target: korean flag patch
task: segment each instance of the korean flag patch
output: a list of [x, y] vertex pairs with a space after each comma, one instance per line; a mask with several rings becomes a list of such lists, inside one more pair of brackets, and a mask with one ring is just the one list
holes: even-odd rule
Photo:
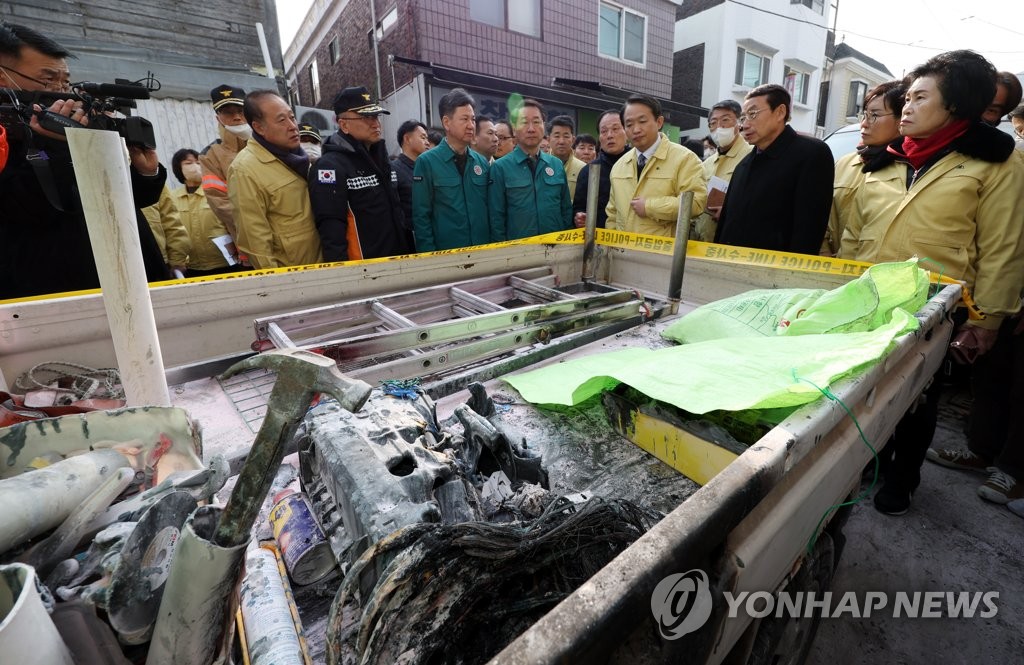
[[319, 169], [318, 172], [318, 177], [319, 183], [324, 184], [335, 184], [337, 180], [336, 179], [336, 174], [335, 170]]

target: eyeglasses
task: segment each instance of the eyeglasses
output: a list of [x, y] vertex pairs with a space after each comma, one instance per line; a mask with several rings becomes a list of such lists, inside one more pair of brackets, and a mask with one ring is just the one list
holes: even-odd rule
[[510, 140], [514, 137], [510, 136], [504, 136], [496, 134], [495, 136], [499, 142], [503, 142], [509, 140]]
[[341, 120], [345, 120], [349, 121], [354, 120], [359, 120], [370, 123], [380, 123], [381, 121], [379, 115], [359, 115], [354, 117], [340, 117]]
[[9, 74], [12, 73], [24, 79], [35, 83], [42, 86], [44, 90], [54, 92], [63, 92], [70, 91], [70, 84], [66, 81], [62, 81], [55, 78], [37, 79], [22, 73], [8, 66], [0, 66], [1, 69], [8, 73], [8, 78], [10, 78]]
[[859, 122], [865, 122], [869, 125], [873, 124], [881, 117], [890, 116], [894, 116], [894, 113], [888, 113], [864, 112], [863, 111], [857, 114], [857, 118]]
[[747, 120], [756, 120], [757, 117], [767, 109], [753, 109], [746, 113], [741, 114], [738, 118], [739, 123], [746, 123]]

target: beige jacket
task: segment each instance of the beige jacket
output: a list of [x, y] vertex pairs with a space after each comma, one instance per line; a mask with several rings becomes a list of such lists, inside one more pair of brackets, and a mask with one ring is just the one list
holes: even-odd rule
[[173, 267], [184, 267], [188, 265], [191, 248], [191, 241], [188, 233], [181, 219], [177, 208], [174, 204], [170, 191], [165, 185], [157, 203], [142, 210], [156, 240], [165, 263]]
[[570, 153], [569, 159], [563, 164], [565, 171], [568, 187], [570, 200], [574, 198], [579, 174], [585, 163]]
[[[610, 173], [611, 190], [606, 210], [608, 216], [606, 228], [653, 235], [674, 236], [679, 205], [679, 195], [686, 190], [695, 192], [691, 212], [694, 217], [703, 210], [707, 197], [706, 185], [701, 162], [693, 152], [671, 141], [664, 133], [660, 133], [660, 142], [655, 153], [647, 163], [638, 181], [637, 175], [637, 150], [631, 149], [616, 162]], [[645, 199], [646, 217], [640, 217], [631, 206], [631, 201], [639, 196]]]
[[211, 144], [205, 148], [199, 158], [203, 171], [202, 189], [206, 195], [209, 206], [234, 239], [236, 231], [233, 211], [227, 188], [227, 176], [230, 165], [237, 155], [246, 145], [248, 141], [239, 138], [218, 124], [220, 140]]
[[209, 205], [202, 187], [190, 194], [185, 186], [171, 191], [171, 199], [190, 238], [192, 247], [188, 265], [189, 269], [206, 271], [226, 267], [228, 263], [219, 249], [211, 240], [228, 233]]
[[898, 162], [864, 175], [863, 182], [848, 199], [839, 257], [870, 262], [902, 261], [915, 256], [932, 260], [922, 263], [925, 268], [966, 282], [986, 319], [974, 324], [991, 329], [997, 328], [1004, 317], [1018, 311], [1024, 277], [1024, 158], [1016, 150], [1006, 162], [992, 163], [954, 152], [943, 157], [926, 171], [907, 191], [907, 165]]
[[843, 156], [835, 164], [833, 199], [828, 226], [821, 250], [822, 255], [836, 256], [839, 252], [843, 231], [847, 224], [847, 219], [854, 211], [853, 199], [864, 180], [866, 174], [861, 171], [864, 165], [860, 155], [856, 151]]
[[306, 180], [278, 159], [256, 141], [252, 139], [237, 156], [228, 170], [228, 191], [236, 223], [236, 244], [239, 252], [247, 255], [254, 268], [272, 268], [319, 263], [322, 259], [320, 240], [314, 221]]

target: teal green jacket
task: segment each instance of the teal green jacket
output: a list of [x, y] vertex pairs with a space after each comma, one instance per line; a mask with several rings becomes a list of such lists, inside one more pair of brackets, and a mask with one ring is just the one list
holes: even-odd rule
[[437, 146], [417, 157], [413, 173], [412, 198], [412, 220], [417, 252], [423, 252], [491, 243], [487, 202], [488, 178], [488, 164], [484, 157], [469, 148], [464, 174], [460, 175], [454, 160], [455, 154], [445, 139]]
[[492, 242], [534, 236], [568, 229], [572, 227], [572, 201], [569, 193], [565, 171], [560, 160], [548, 154], [540, 153], [535, 172], [531, 173], [526, 154], [518, 145], [512, 152], [498, 160], [491, 166], [489, 192], [490, 221]]

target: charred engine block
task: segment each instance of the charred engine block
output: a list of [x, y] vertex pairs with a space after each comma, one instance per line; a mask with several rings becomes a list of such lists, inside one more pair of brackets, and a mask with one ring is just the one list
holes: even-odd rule
[[470, 403], [458, 406], [454, 413], [460, 427], [440, 428], [433, 400], [417, 391], [402, 391], [404, 396], [394, 396], [377, 388], [359, 413], [345, 412], [334, 400], [324, 401], [310, 410], [299, 433], [300, 477], [342, 567], [355, 561], [366, 549], [402, 527], [423, 522], [509, 521], [538, 516], [553, 497], [547, 492], [548, 478], [539, 458], [523, 442], [513, 445], [486, 417], [494, 414], [494, 406], [480, 385], [474, 383]]

